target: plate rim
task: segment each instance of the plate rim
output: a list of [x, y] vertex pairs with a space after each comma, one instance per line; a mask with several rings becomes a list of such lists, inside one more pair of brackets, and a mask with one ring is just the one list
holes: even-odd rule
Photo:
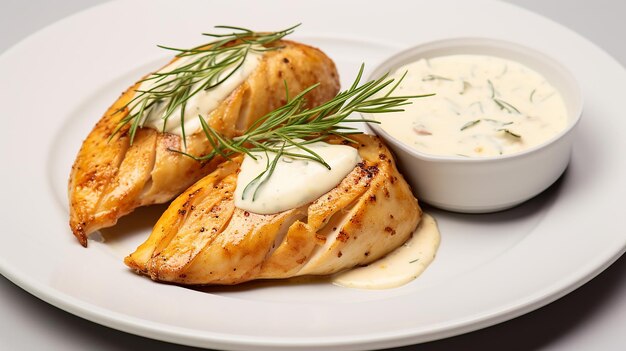
[[[172, 333], [166, 330], [151, 329], [142, 324], [132, 324], [133, 319], [142, 323], [146, 321], [135, 317], [126, 316], [100, 308], [99, 306], [84, 302], [62, 292], [55, 290], [53, 294], [46, 293], [46, 285], [19, 274], [19, 269], [13, 267], [0, 256], [0, 273], [17, 285], [42, 300], [71, 313], [94, 322], [116, 329], [165, 341], [171, 341], [177, 336], [183, 334], [184, 328], [176, 333]], [[525, 306], [512, 311], [508, 315], [502, 314], [496, 315], [482, 321], [482, 326], [474, 328], [469, 325], [459, 326], [460, 332], [452, 331], [448, 333], [442, 332], [443, 336], [435, 336], [429, 341], [478, 329], [504, 321], [526, 313], [549, 303], [569, 293], [590, 280], [609, 266], [623, 254], [626, 249], [626, 241], [622, 246], [613, 251], [609, 260], [597, 259], [603, 263], [588, 264], [596, 268], [590, 270], [586, 275], [572, 280], [566, 288], [558, 291], [550, 289], [553, 293], [527, 302]], [[21, 45], [25, 45], [41, 33], [71, 17], [77, 17], [89, 12], [96, 12], [102, 7], [108, 6], [112, 3], [105, 3], [77, 12], [54, 23], [44, 27], [12, 46], [0, 55], [0, 63], [5, 56], [12, 55]], [[411, 335], [404, 335], [404, 339], [400, 343], [392, 344], [399, 339], [390, 335], [390, 339], [386, 340], [372, 336], [373, 341], [366, 341], [361, 346], [383, 342], [385, 346], [397, 346], [403, 344], [409, 339]], [[264, 341], [262, 346], [255, 343], [259, 341], [250, 341], [249, 346], [262, 347], [281, 346], [314, 347], [320, 344], [313, 345], [273, 344]], [[205, 339], [188, 334], [187, 338], [193, 338], [192, 343], [188, 343], [183, 340], [173, 342], [196, 346], [206, 346], [206, 343], [194, 343]], [[210, 339], [214, 342], [226, 342], [231, 348], [234, 344], [232, 340], [220, 340]], [[341, 338], [337, 338], [338, 344], [328, 345], [337, 347], [346, 346], [346, 344], [341, 344]], [[594, 45], [595, 48], [614, 60], [600, 48]], [[355, 347], [354, 340], [344, 341]], [[114, 323], [124, 324], [127, 328], [114, 325]], [[425, 342], [424, 337], [412, 336]], [[147, 321], [158, 326], [163, 324]], [[167, 333], [168, 338], [159, 337]], [[508, 3], [507, 6], [517, 7]], [[159, 334], [150, 334], [151, 331]], [[331, 343], [334, 337], [330, 337]]]

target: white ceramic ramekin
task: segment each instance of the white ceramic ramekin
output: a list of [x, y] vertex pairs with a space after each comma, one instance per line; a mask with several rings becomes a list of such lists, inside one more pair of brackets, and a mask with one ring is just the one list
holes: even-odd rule
[[[537, 51], [509, 42], [483, 38], [459, 38], [432, 42], [416, 46], [395, 55], [386, 60], [373, 71], [368, 79], [375, 79], [404, 65], [422, 58], [430, 58], [447, 55], [464, 54], [490, 55], [519, 62], [533, 69], [544, 76], [562, 95], [568, 112], [568, 125], [562, 132], [543, 143], [519, 153], [501, 156], [465, 158], [429, 155], [411, 148], [390, 135], [377, 124], [369, 123], [373, 131], [384, 140], [394, 152], [401, 171], [413, 189], [419, 200], [440, 208], [452, 211], [468, 213], [483, 213], [504, 210], [519, 204], [539, 194], [557, 180], [567, 167], [570, 158], [575, 128], [581, 116], [582, 110], [582, 96], [575, 78], [562, 65]], [[369, 119], [375, 117], [364, 115]]]

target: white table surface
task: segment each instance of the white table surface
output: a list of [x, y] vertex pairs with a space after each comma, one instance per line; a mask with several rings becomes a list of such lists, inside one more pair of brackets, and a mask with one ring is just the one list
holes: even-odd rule
[[[463, 335], [430, 343], [400, 348], [394, 350], [560, 350], [626, 350], [626, 258], [622, 257], [604, 272], [582, 287], [561, 299], [540, 309], [515, 319], [489, 328]], [[200, 350], [193, 348], [147, 339], [115, 330], [84, 320], [41, 301], [0, 276], [0, 350], [136, 350]], [[510, 2], [531, 10], [561, 23], [591, 40], [626, 66], [626, 21], [622, 20], [626, 12], [626, 0], [506, 0]], [[17, 0], [0, 0], [0, 53], [36, 31], [71, 14], [103, 2], [104, 0], [25, 1]]]

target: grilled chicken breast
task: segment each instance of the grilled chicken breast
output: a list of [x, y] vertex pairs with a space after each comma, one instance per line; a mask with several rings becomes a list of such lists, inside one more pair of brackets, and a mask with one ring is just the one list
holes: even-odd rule
[[[359, 265], [367, 264], [383, 256], [404, 243], [411, 235], [421, 218], [421, 210], [409, 187], [397, 169], [389, 150], [375, 136], [359, 135], [354, 137], [358, 142], [357, 148], [362, 160], [336, 187], [310, 204], [271, 215], [262, 215], [248, 212], [235, 207], [233, 198], [242, 156], [220, 165], [217, 170], [199, 181], [174, 200], [155, 226], [149, 238], [124, 260], [132, 269], [157, 281], [194, 285], [203, 284], [235, 284], [255, 279], [286, 278], [301, 275], [326, 275]], [[338, 144], [342, 140], [331, 140]]]
[[[99, 229], [114, 225], [118, 219], [140, 206], [167, 202], [204, 176], [212, 172], [222, 160], [218, 156], [210, 162], [202, 163], [170, 150], [183, 150], [181, 137], [147, 128], [139, 128], [131, 146], [128, 124], [111, 138], [112, 134], [120, 122], [129, 112], [125, 107], [133, 97], [140, 82], [122, 94], [119, 98], [106, 112], [83, 143], [71, 171], [69, 182], [70, 226], [73, 233], [83, 246], [87, 246], [87, 235]], [[316, 106], [335, 96], [339, 88], [338, 75], [333, 61], [319, 50], [302, 44], [288, 41], [279, 41], [272, 44], [283, 48], [265, 52], [257, 67], [206, 119], [210, 126], [227, 137], [233, 137], [245, 131], [255, 120], [285, 103], [285, 82], [289, 88], [289, 95], [293, 96], [313, 84], [320, 83], [318, 87], [306, 95], [309, 106]], [[198, 156], [208, 154], [212, 149], [203, 133], [187, 135], [186, 152]]]

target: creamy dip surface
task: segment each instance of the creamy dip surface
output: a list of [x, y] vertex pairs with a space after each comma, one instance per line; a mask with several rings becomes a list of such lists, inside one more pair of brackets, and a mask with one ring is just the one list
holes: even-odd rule
[[401, 246], [384, 257], [366, 266], [354, 268], [334, 275], [330, 278], [334, 284], [346, 287], [366, 289], [385, 289], [399, 287], [417, 278], [429, 265], [434, 260], [440, 241], [440, 234], [435, 219], [428, 214], [424, 214], [417, 228], [410, 239]]
[[[167, 102], [163, 100], [148, 108], [143, 126], [155, 129], [161, 132], [166, 132], [182, 136], [181, 114], [183, 114], [185, 134], [190, 135], [203, 131], [198, 115], [206, 119], [210, 114], [224, 100], [255, 70], [263, 54], [250, 50], [246, 56], [242, 65], [238, 68], [240, 61], [232, 62], [222, 73], [219, 77], [215, 77], [212, 82], [218, 81], [227, 77], [224, 81], [211, 89], [206, 90], [201, 87], [207, 81], [203, 80], [192, 85], [191, 91], [200, 90], [187, 101], [184, 110], [177, 108], [167, 119], [166, 123], [164, 117], [167, 107]], [[157, 91], [163, 91], [171, 89], [175, 75], [168, 75], [164, 80], [152, 79], [143, 81], [136, 90], [135, 97], [139, 95], [141, 91], [147, 91], [153, 89]], [[180, 58], [161, 69], [158, 73], [171, 72], [186, 65], [197, 59], [195, 55]], [[130, 114], [141, 110], [140, 99], [131, 106]], [[216, 64], [224, 61], [227, 57], [223, 55], [217, 55]]]
[[417, 150], [431, 155], [469, 157], [492, 156], [516, 153], [545, 142], [567, 127], [567, 111], [561, 95], [542, 75], [519, 63], [497, 57], [476, 55], [451, 55], [420, 60], [401, 67], [392, 74], [393, 78], [399, 78], [406, 72], [406, 76], [395, 92], [399, 95], [413, 95], [433, 93], [437, 95], [413, 100], [413, 104], [405, 106], [405, 111], [378, 115], [374, 117], [389, 134]]
[[[247, 154], [244, 159], [238, 177], [235, 193], [235, 206], [253, 213], [264, 214], [272, 214], [302, 206], [315, 200], [338, 185], [356, 166], [361, 160], [357, 149], [344, 145], [334, 145], [322, 142], [317, 142], [305, 146], [326, 160], [330, 169], [315, 161], [281, 155], [271, 176], [267, 179], [267, 174], [261, 175], [274, 160], [277, 154], [273, 153], [254, 152], [255, 160]], [[296, 147], [289, 147], [283, 151], [298, 154], [306, 154], [306, 152]], [[259, 181], [265, 181], [259, 185]]]

